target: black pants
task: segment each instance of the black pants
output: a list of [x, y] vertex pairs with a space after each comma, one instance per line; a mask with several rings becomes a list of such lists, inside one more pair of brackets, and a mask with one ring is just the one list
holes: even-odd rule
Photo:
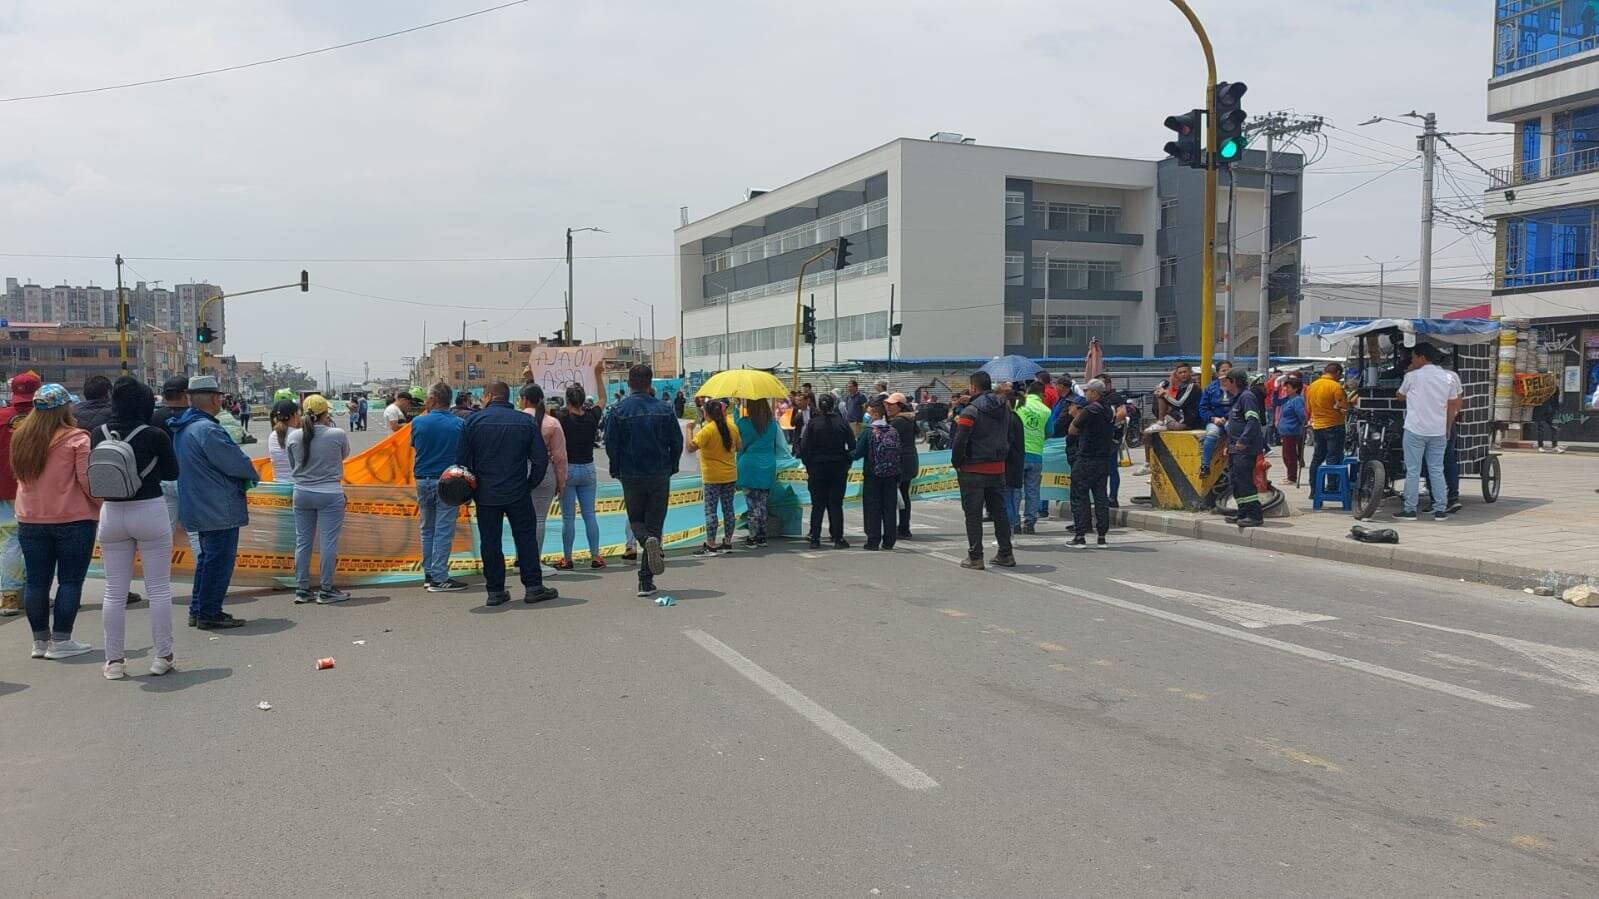
[[849, 469], [849, 461], [816, 462], [807, 466], [808, 483], [811, 505], [809, 537], [813, 540], [820, 540], [822, 520], [825, 512], [827, 519], [830, 537], [835, 543], [844, 539], [843, 502]]
[[[671, 488], [669, 475], [648, 477], [621, 477], [625, 507], [634, 537], [641, 543], [648, 538], [662, 539]], [[640, 565], [640, 581], [647, 581], [652, 579], [647, 565]]]
[[911, 489], [911, 480], [903, 476], [898, 482], [898, 493], [902, 501], [902, 507], [898, 511], [898, 536], [908, 536], [910, 527]]
[[1343, 425], [1331, 428], [1313, 429], [1312, 436], [1314, 445], [1309, 472], [1314, 484], [1317, 468], [1324, 463], [1340, 461], [1344, 456], [1346, 432]]
[[1558, 427], [1553, 420], [1534, 420], [1538, 448], [1543, 446], [1547, 438], [1553, 447], [1559, 447], [1558, 438]]
[[891, 549], [895, 544], [897, 536], [895, 526], [896, 501], [900, 479], [874, 476], [868, 473], [863, 479], [863, 508], [867, 546], [880, 546]]
[[1229, 449], [1228, 460], [1228, 473], [1231, 490], [1240, 518], [1259, 520], [1263, 518], [1262, 503], [1254, 480], [1258, 454], [1239, 452]]
[[478, 505], [476, 511], [486, 589], [491, 593], [505, 592], [506, 566], [502, 543], [503, 523], [509, 523], [516, 552], [521, 581], [524, 587], [530, 590], [542, 587], [542, 574], [538, 556], [538, 546], [536, 538], [536, 519], [530, 495], [524, 495], [521, 499], [507, 505]]
[[968, 557], [974, 560], [983, 559], [983, 521], [985, 512], [993, 520], [999, 556], [1012, 555], [1011, 530], [1005, 501], [1006, 489], [1005, 476], [1001, 474], [982, 474], [959, 472], [958, 481], [968, 540]]
[[1103, 458], [1086, 458], [1079, 454], [1078, 463], [1072, 467], [1070, 497], [1075, 536], [1084, 538], [1092, 526], [1098, 537], [1104, 537], [1109, 531], [1109, 497], [1108, 484], [1110, 461]]

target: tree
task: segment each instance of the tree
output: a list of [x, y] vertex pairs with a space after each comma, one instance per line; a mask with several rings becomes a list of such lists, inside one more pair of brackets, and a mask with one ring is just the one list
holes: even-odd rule
[[316, 383], [307, 372], [292, 365], [274, 362], [266, 378], [267, 382], [274, 390], [285, 388], [297, 391], [315, 389]]

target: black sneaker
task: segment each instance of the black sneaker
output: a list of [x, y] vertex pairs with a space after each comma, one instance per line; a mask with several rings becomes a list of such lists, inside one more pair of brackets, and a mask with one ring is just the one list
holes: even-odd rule
[[242, 620], [228, 616], [213, 618], [198, 618], [195, 626], [202, 630], [214, 630], [229, 629], [241, 627], [246, 623]]
[[907, 529], [901, 529], [896, 532], [896, 539], [913, 539], [911, 532]]
[[1036, 535], [1036, 524], [1027, 524], [1023, 523], [1021, 530], [1021, 533], [1025, 535]]
[[1433, 520], [1436, 522], [1441, 522], [1449, 520], [1450, 516], [1445, 512], [1433, 512]]
[[767, 548], [768, 544], [766, 538], [762, 537], [756, 539], [755, 543], [753, 544], [754, 548], [761, 549]]
[[485, 605], [489, 607], [494, 607], [502, 605], [510, 601], [510, 596], [508, 592], [502, 591], [489, 593], [486, 599]]
[[848, 549], [852, 545], [846, 540], [841, 538], [832, 542], [833, 549]]
[[1401, 511], [1394, 513], [1394, 517], [1399, 520], [1418, 520], [1418, 513], [1415, 511], [1401, 510]]
[[522, 600], [526, 604], [533, 604], [558, 598], [559, 594], [557, 590], [546, 586], [542, 586], [528, 591]]
[[1102, 547], [1107, 546], [1107, 540], [1105, 536], [1099, 536], [1096, 541], [1096, 545]]
[[1449, 501], [1446, 510], [1449, 514], [1456, 514], [1462, 512], [1464, 508], [1463, 504], [1456, 498]]
[[654, 576], [658, 576], [663, 573], [666, 567], [666, 562], [660, 540], [654, 537], [647, 537], [643, 544], [645, 563], [647, 570]]
[[143, 601], [142, 595], [136, 592], [129, 591], [125, 604], [132, 605]]
[[1068, 548], [1083, 548], [1087, 546], [1086, 538], [1082, 536], [1076, 536], [1066, 544]]
[[334, 604], [347, 601], [354, 596], [348, 592], [334, 587], [319, 590], [316, 595], [316, 604]]
[[821, 543], [819, 537], [811, 537], [808, 542], [808, 548], [812, 550], [817, 550], [821, 548]]
[[426, 588], [427, 592], [432, 593], [459, 592], [467, 589], [468, 585], [460, 581], [451, 578], [441, 582], [429, 583]]
[[995, 556], [989, 563], [999, 567], [1010, 568], [1015, 568], [1017, 564], [1013, 554], [1009, 553], [1002, 553]]
[[862, 547], [866, 551], [879, 551], [881, 548], [880, 544], [868, 542]]
[[644, 580], [639, 583], [636, 595], [640, 597], [647, 597], [654, 596], [658, 591], [658, 589], [652, 580]]
[[1201, 465], [1198, 469], [1198, 477], [1201, 479], [1205, 479], [1209, 477], [1211, 473], [1211, 469], [1209, 465]]
[[1236, 521], [1236, 525], [1241, 529], [1259, 527], [1263, 527], [1263, 519], [1254, 517], [1241, 517]]
[[190, 614], [188, 617], [188, 627], [192, 628], [197, 627], [197, 616]]
[[314, 602], [316, 599], [316, 593], [308, 589], [295, 589], [294, 604], [305, 604]]

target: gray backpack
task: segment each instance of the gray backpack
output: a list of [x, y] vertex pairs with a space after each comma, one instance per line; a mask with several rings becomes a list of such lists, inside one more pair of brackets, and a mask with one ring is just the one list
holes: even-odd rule
[[129, 441], [148, 426], [140, 425], [125, 437], [120, 436], [110, 430], [107, 424], [100, 428], [103, 439], [90, 452], [87, 468], [90, 493], [95, 498], [110, 500], [125, 500], [135, 496], [142, 486], [144, 479], [157, 464], [154, 458], [142, 471], [137, 468], [135, 452]]

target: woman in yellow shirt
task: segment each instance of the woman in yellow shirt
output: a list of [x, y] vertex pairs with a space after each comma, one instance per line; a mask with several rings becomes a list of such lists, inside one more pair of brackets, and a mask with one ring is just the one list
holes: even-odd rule
[[[735, 525], [733, 508], [737, 477], [736, 456], [741, 444], [739, 431], [728, 423], [725, 405], [719, 400], [710, 400], [704, 404], [705, 423], [696, 433], [688, 451], [700, 453], [703, 501], [706, 524], [706, 544], [696, 555], [711, 556], [732, 552], [732, 536]], [[716, 540], [719, 528], [718, 509], [720, 507], [725, 536], [719, 546]]]

